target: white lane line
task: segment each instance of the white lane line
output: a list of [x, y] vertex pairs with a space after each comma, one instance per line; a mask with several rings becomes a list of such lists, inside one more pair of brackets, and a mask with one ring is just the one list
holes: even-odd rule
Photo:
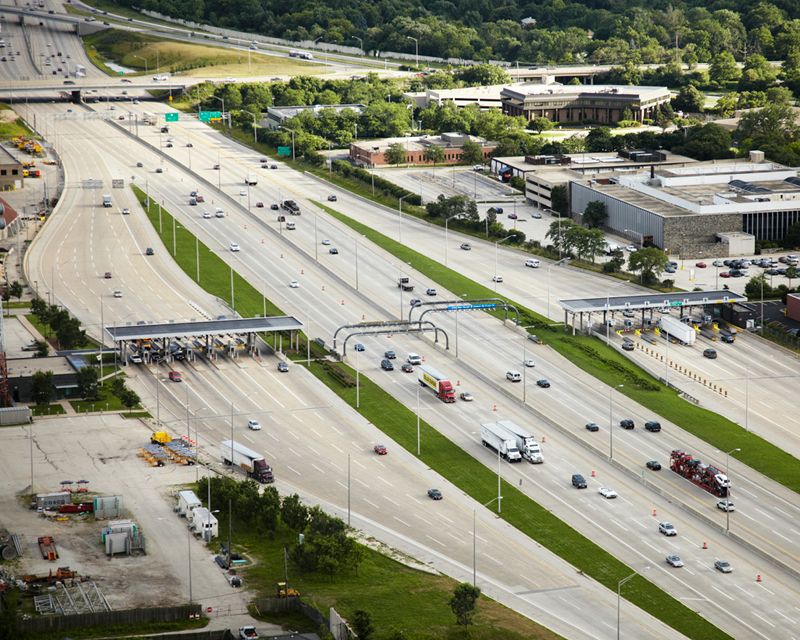
[[291, 467], [287, 465], [287, 468], [294, 472], [298, 475], [300, 475], [302, 474], [298, 471], [297, 471]]
[[774, 520], [774, 518], [761, 510], [756, 508], [755, 510], [767, 517], [771, 520]]
[[295, 451], [290, 447], [288, 447], [289, 451], [290, 451], [294, 454], [299, 458], [303, 457], [301, 455]]
[[626, 528], [621, 524], [615, 520], [611, 518], [611, 522], [615, 524], [621, 528], [625, 531], [628, 531], [628, 529]]
[[324, 473], [325, 472], [314, 464], [313, 463], [310, 465], [322, 473]]
[[774, 610], [774, 611], [791, 622], [792, 624], [796, 624], [796, 621], [790, 618], [784, 614], [782, 614], [779, 610], [775, 609]]
[[464, 540], [448, 532], [445, 533], [458, 542], [462, 544], [466, 543], [465, 542]]
[[768, 624], [772, 627], [775, 628], [775, 625], [770, 622], [764, 618], [758, 615], [755, 611], [751, 611], [752, 614]]
[[379, 480], [383, 481], [385, 483], [390, 486], [394, 486], [391, 483], [386, 480], [381, 476], [377, 476]]
[[450, 519], [442, 515], [437, 512], [436, 515], [441, 518], [448, 521], [448, 522], [452, 523], [454, 522]]
[[774, 530], [772, 530], [773, 532], [774, 533], [782, 538], [788, 542], [793, 542], [793, 541]]
[[684, 570], [688, 572], [692, 575], [695, 575], [694, 572], [692, 572], [689, 570], [684, 566]]
[[739, 515], [746, 517], [754, 522], [758, 522], [758, 521], [745, 513], [741, 511], [738, 511]]
[[272, 438], [277, 442], [281, 442], [272, 434], [273, 433], [267, 432], [267, 435]]
[[346, 489], [348, 489], [347, 485], [344, 484], [338, 480], [336, 482], [341, 486]]
[[729, 599], [733, 601], [735, 601], [735, 599], [731, 597], [724, 592], [712, 586], [712, 588], [722, 595]]
[[763, 586], [763, 583], [758, 583], [757, 581], [756, 585], [769, 593], [774, 596], [775, 595], [774, 592], [770, 591], [770, 590]]
[[395, 515], [394, 518], [394, 519], [410, 528], [412, 526], [407, 523], [399, 518], [398, 519]]
[[336, 431], [339, 435], [343, 435], [342, 432], [337, 429], [332, 425], [330, 425], [333, 430]]
[[366, 470], [366, 467], [358, 462], [357, 460], [353, 459], [352, 461], [360, 467]]
[[375, 504], [368, 500], [369, 499], [363, 498], [364, 502], [365, 501], [377, 509], [379, 509], [378, 505]]
[[747, 595], [752, 598], [754, 597], [754, 595], [748, 592], [740, 586], [738, 585], [734, 585], [740, 590]]
[[429, 525], [433, 526], [433, 523], [423, 518], [417, 514], [413, 514], [415, 515], [415, 517]]
[[244, 434], [239, 434], [251, 443], [253, 443], [254, 445], [254, 441], [246, 435]]
[[330, 446], [334, 448], [341, 453], [345, 453], [340, 449], [336, 446], [336, 445], [331, 442], [329, 442]]
[[482, 553], [482, 555], [498, 564], [502, 564], [501, 562], [491, 555], [484, 553]]
[[426, 535], [426, 537], [440, 545], [444, 547], [447, 546], [442, 543], [434, 538], [430, 536]]
[[793, 519], [793, 516], [792, 516], [786, 512], [776, 507], [773, 507], [774, 510], [779, 512], [787, 516], [788, 517]]
[[408, 494], [406, 494], [407, 497], [415, 501], [416, 503], [421, 505], [423, 503]]
[[384, 500], [388, 501], [397, 506], [400, 506], [399, 503], [398, 503], [387, 496], [385, 495], [382, 496]]
[[357, 478], [354, 478], [354, 479], [365, 487], [368, 488], [370, 488], [370, 486], [365, 483]]

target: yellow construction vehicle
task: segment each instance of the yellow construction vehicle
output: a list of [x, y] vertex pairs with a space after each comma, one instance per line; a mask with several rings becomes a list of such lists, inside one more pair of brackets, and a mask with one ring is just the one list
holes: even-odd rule
[[278, 582], [278, 598], [291, 597], [300, 597], [300, 593], [296, 590], [290, 587], [288, 587], [286, 582]]
[[152, 433], [154, 434], [151, 437], [151, 444], [164, 444], [172, 441], [172, 438], [168, 435], [166, 431], [160, 431]]

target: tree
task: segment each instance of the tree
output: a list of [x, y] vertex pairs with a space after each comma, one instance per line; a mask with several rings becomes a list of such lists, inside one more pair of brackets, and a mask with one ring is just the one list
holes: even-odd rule
[[440, 147], [435, 145], [430, 145], [423, 151], [423, 158], [428, 162], [432, 162], [435, 172], [435, 167], [437, 163], [443, 162], [445, 158], [444, 150]]
[[39, 340], [34, 342], [36, 350], [33, 357], [44, 357], [48, 356], [49, 352], [49, 344], [43, 340]]
[[86, 366], [79, 369], [76, 375], [78, 390], [78, 395], [83, 398], [88, 400], [95, 399], [98, 394], [98, 370], [92, 366]]
[[471, 140], [466, 140], [461, 147], [462, 154], [461, 159], [463, 163], [470, 165], [484, 164], [484, 159], [482, 147], [478, 143]]
[[352, 622], [353, 630], [359, 640], [370, 640], [370, 639], [375, 631], [374, 625], [372, 624], [369, 612], [362, 610], [355, 610]]
[[122, 393], [119, 397], [121, 404], [125, 407], [129, 409], [129, 416], [132, 411], [132, 408], [136, 406], [140, 402], [140, 398], [136, 392], [126, 387]]
[[788, 249], [792, 249], [800, 246], [800, 221], [792, 225], [788, 228], [787, 233], [783, 240], [783, 246]]
[[551, 223], [548, 231], [545, 237], [551, 240], [554, 250], [566, 253], [569, 253], [569, 244], [565, 241], [567, 231], [576, 224], [570, 220], [563, 220], [559, 219]]
[[628, 261], [628, 270], [632, 272], [641, 272], [641, 279], [656, 280], [656, 274], [662, 273], [669, 263], [669, 258], [664, 252], [655, 247], [648, 247], [630, 254]]
[[600, 201], [592, 201], [587, 204], [583, 214], [583, 223], [590, 229], [595, 229], [602, 226], [608, 218], [608, 215], [605, 203]]
[[51, 371], [39, 371], [34, 373], [31, 379], [30, 391], [32, 399], [38, 406], [47, 405], [53, 395], [54, 387], [53, 382], [55, 374]]
[[553, 129], [554, 125], [548, 118], [542, 117], [536, 117], [528, 123], [528, 129], [534, 131], [538, 134], [540, 134], [544, 131], [548, 131]]
[[738, 66], [732, 54], [728, 51], [724, 51], [714, 56], [709, 69], [709, 76], [712, 81], [722, 84], [732, 81], [738, 80], [741, 75], [741, 71]]
[[765, 57], [759, 54], [753, 54], [749, 56], [745, 62], [743, 72], [738, 84], [739, 91], [753, 90], [762, 91], [775, 82], [776, 76], [776, 71]]
[[686, 113], [702, 113], [705, 102], [705, 95], [693, 86], [689, 85], [681, 88], [676, 98], [672, 99], [672, 107], [676, 110]]
[[122, 395], [126, 388], [125, 381], [124, 377], [116, 377], [112, 379], [110, 387], [111, 387], [111, 393], [120, 399]]
[[595, 127], [589, 131], [585, 139], [585, 146], [587, 151], [592, 152], [607, 152], [613, 150], [613, 142], [612, 144], [610, 129], [607, 127]]
[[789, 280], [789, 287], [791, 288], [793, 279], [797, 279], [800, 274], [800, 270], [795, 266], [791, 266], [787, 269], [786, 276]]
[[389, 147], [384, 154], [384, 158], [387, 163], [395, 165], [398, 165], [406, 161], [407, 157], [407, 147], [401, 142], [390, 143]]
[[743, 114], [739, 121], [739, 125], [734, 133], [735, 138], [740, 141], [752, 139], [754, 145], [759, 146], [766, 144], [773, 144], [784, 145], [797, 137], [799, 129], [796, 123], [796, 117], [791, 106], [781, 104], [771, 104], [759, 109]]
[[298, 494], [284, 497], [281, 504], [280, 516], [283, 523], [293, 530], [301, 533], [305, 528], [308, 521], [308, 508], [300, 502]]
[[565, 185], [554, 185], [551, 191], [551, 204], [552, 210], [562, 216], [566, 215], [568, 207], [567, 189]]
[[745, 286], [745, 294], [749, 297], [756, 298], [762, 295], [762, 290], [764, 295], [772, 294], [773, 290], [767, 279], [765, 274], [762, 271], [762, 273], [751, 278]]
[[80, 328], [81, 324], [77, 318], [71, 318], [67, 317], [66, 320], [62, 321], [56, 331], [56, 335], [61, 349], [68, 350], [87, 345], [86, 331]]
[[455, 615], [457, 620], [457, 624], [467, 627], [472, 624], [476, 603], [481, 593], [481, 589], [468, 583], [461, 583], [455, 587], [454, 593], [449, 602], [451, 609]]

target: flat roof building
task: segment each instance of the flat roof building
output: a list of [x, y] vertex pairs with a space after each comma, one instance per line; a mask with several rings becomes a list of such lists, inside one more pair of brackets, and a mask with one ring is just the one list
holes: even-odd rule
[[19, 160], [5, 148], [0, 145], [0, 190], [4, 191], [21, 189], [24, 185], [24, 175], [23, 177], [24, 168]]
[[337, 114], [347, 109], [351, 110], [360, 115], [367, 106], [363, 104], [342, 104], [338, 105], [319, 105], [297, 106], [268, 107], [266, 117], [262, 119], [261, 126], [274, 131], [284, 125], [286, 121], [295, 117], [304, 112], [310, 112], [317, 118], [323, 110], [330, 109], [334, 110]]
[[434, 136], [408, 137], [358, 141], [350, 143], [350, 158], [353, 163], [360, 167], [379, 166], [384, 166], [388, 164], [384, 156], [392, 144], [401, 143], [406, 147], [406, 158], [401, 164], [427, 165], [432, 163], [424, 158], [425, 150], [432, 146], [437, 146], [443, 149], [445, 155], [444, 164], [451, 164], [461, 162], [462, 148], [463, 144], [467, 141], [475, 142], [481, 146], [484, 159], [488, 160], [497, 143], [487, 141], [479, 137], [452, 132]]

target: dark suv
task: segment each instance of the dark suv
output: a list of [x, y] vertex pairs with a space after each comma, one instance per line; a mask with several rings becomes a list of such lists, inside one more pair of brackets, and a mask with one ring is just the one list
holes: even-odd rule
[[625, 419], [620, 421], [620, 427], [631, 430], [635, 427], [633, 420], [627, 419]]
[[583, 488], [587, 488], [587, 484], [585, 480], [582, 475], [578, 474], [574, 474], [572, 477], [572, 485], [579, 489]]
[[381, 368], [388, 371], [393, 370], [393, 365], [391, 361], [387, 359], [383, 359], [381, 362]]
[[660, 432], [661, 426], [659, 422], [655, 421], [649, 421], [645, 423], [644, 428], [649, 431], [654, 432]]

